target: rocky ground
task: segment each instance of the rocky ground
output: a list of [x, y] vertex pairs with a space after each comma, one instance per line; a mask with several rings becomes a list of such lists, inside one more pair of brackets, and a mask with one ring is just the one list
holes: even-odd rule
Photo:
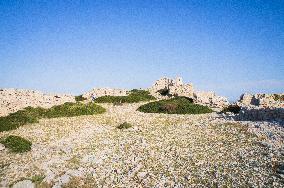
[[[203, 115], [185, 115], [147, 114], [136, 111], [141, 104], [125, 104], [121, 106], [115, 106], [108, 104], [102, 104], [107, 110], [105, 114], [69, 118], [43, 119], [39, 123], [26, 125], [15, 130], [0, 133], [0, 137], [8, 135], [18, 135], [33, 141], [32, 151], [21, 154], [10, 153], [7, 149], [0, 150], [0, 187], [7, 187], [25, 179], [32, 179], [38, 187], [171, 187], [284, 187], [284, 150], [283, 146], [284, 136], [284, 129], [276, 124], [260, 122], [236, 122], [215, 113]], [[128, 129], [117, 130], [116, 126], [126, 121], [134, 126]]]

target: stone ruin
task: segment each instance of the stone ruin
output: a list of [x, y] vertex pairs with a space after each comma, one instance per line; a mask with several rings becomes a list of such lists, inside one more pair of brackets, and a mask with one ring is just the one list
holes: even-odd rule
[[83, 97], [87, 98], [87, 100], [91, 100], [92, 96], [100, 97], [103, 96], [126, 96], [128, 92], [128, 90], [124, 89], [119, 89], [103, 88], [95, 88], [90, 91], [84, 94], [83, 93]]
[[74, 96], [70, 95], [58, 94], [45, 94], [41, 92], [32, 90], [16, 89], [0, 89], [0, 116], [5, 116], [9, 114], [17, 111], [29, 106], [34, 107], [38, 107], [49, 108], [55, 105], [59, 105], [64, 103], [67, 102], [75, 102]]
[[194, 92], [194, 99], [196, 102], [196, 103], [209, 106], [209, 107], [218, 108], [222, 108], [229, 105], [230, 104], [227, 98], [225, 97], [216, 95], [216, 93], [214, 92], [203, 92], [205, 91], [200, 92], [196, 91], [198, 92]]
[[183, 96], [192, 98], [193, 96], [193, 85], [191, 84], [183, 84], [182, 78], [179, 77], [175, 79], [175, 80], [167, 78], [162, 78], [156, 81], [154, 85], [150, 88], [149, 89], [149, 93], [150, 91], [151, 95], [159, 99], [163, 99], [168, 98], [174, 96]]
[[238, 102], [239, 105], [244, 106], [252, 106], [269, 107], [275, 107], [284, 108], [284, 93], [276, 94], [252, 94], [244, 93], [246, 94], [242, 94], [239, 101]]
[[276, 121], [281, 123], [279, 124], [284, 124], [284, 93], [276, 94], [250, 94], [246, 93], [242, 95], [241, 95], [240, 99], [237, 103], [241, 108], [240, 112], [237, 118], [242, 121]]
[[152, 87], [148, 89], [152, 95], [159, 99], [165, 99], [170, 98], [176, 96], [182, 96], [186, 97], [191, 98], [195, 101], [193, 102], [200, 104], [210, 106], [210, 107], [221, 108], [225, 106], [230, 105], [229, 104], [228, 100], [224, 97], [218, 96], [213, 92], [202, 92], [194, 91], [193, 86], [190, 82], [190, 84], [184, 84], [182, 80], [183, 79], [179, 77], [175, 79], [175, 80], [167, 78], [162, 78], [156, 81]]

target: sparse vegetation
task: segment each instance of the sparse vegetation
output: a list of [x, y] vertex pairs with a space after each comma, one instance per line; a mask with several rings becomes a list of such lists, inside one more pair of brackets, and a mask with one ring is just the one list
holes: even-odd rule
[[198, 104], [194, 104], [189, 98], [181, 97], [175, 97], [175, 98], [153, 102], [143, 105], [138, 108], [138, 112], [139, 111], [147, 113], [158, 113], [177, 114], [196, 114], [209, 113], [214, 112], [209, 107], [200, 105]]
[[132, 127], [133, 126], [129, 123], [125, 122], [116, 127], [119, 129], [127, 129]]
[[11, 135], [6, 138], [1, 140], [0, 142], [7, 148], [11, 150], [13, 152], [20, 153], [28, 151], [32, 150], [31, 149], [32, 143], [28, 140], [24, 138], [17, 136], [16, 136]]
[[274, 94], [274, 100], [279, 101], [284, 101], [284, 95], [276, 94]]
[[145, 101], [155, 100], [156, 98], [150, 95], [149, 91], [133, 89], [129, 93], [129, 95], [125, 96], [104, 96], [96, 98], [94, 101], [98, 103], [134, 103], [138, 102]]
[[82, 96], [84, 95], [78, 95], [80, 96], [75, 96], [76, 103], [77, 102], [83, 101], [88, 99]]
[[91, 103], [86, 104], [78, 103], [65, 103], [65, 104], [54, 106], [48, 109], [41, 108], [39, 107], [35, 108], [31, 107], [28, 107], [23, 110], [18, 111], [9, 115], [5, 117], [0, 117], [0, 132], [5, 131], [6, 131], [18, 128], [18, 127], [28, 123], [36, 123], [42, 118], [49, 118], [66, 117], [70, 117], [84, 115], [88, 115], [99, 114], [105, 112], [104, 108], [98, 105]]
[[45, 177], [44, 175], [36, 175], [32, 177], [31, 180], [31, 181], [37, 185], [41, 183]]
[[223, 109], [221, 112], [222, 113], [231, 112], [235, 114], [238, 114], [240, 112], [241, 108], [240, 106], [236, 105], [230, 105], [224, 108]]

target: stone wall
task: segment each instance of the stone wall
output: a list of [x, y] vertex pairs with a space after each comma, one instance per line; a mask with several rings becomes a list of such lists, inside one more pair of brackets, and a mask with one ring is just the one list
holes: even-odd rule
[[58, 94], [57, 95], [53, 94], [45, 94], [41, 92], [32, 90], [16, 89], [0, 89], [0, 116], [5, 116], [9, 114], [10, 113], [15, 112], [29, 106], [36, 107], [50, 108], [51, 107], [55, 105], [59, 105], [64, 103], [67, 102], [75, 102], [74, 96], [70, 95]]
[[249, 106], [245, 107], [242, 107], [240, 112], [237, 117], [237, 120], [244, 121], [276, 121], [282, 124], [284, 124], [284, 108], [266, 107], [254, 107]]
[[213, 92], [194, 92], [194, 98], [195, 102], [200, 104], [212, 107], [218, 108], [222, 108], [229, 105], [227, 98], [220, 96], [217, 95]]
[[244, 93], [246, 94], [242, 94], [239, 101], [239, 105], [244, 106], [256, 106], [269, 107], [273, 107], [284, 108], [284, 93], [276, 94], [252, 94]]
[[86, 99], [91, 99], [93, 95], [97, 97], [106, 96], [126, 96], [128, 91], [129, 90], [122, 89], [118, 89], [102, 88], [94, 88], [94, 89], [84, 94], [83, 93], [83, 97], [88, 98]]
[[149, 90], [151, 94], [152, 95], [159, 99], [166, 99], [175, 96], [183, 96], [188, 97], [193, 99], [195, 103], [200, 103], [198, 104], [206, 105], [212, 107], [221, 108], [225, 106], [230, 105], [229, 104], [228, 100], [224, 97], [218, 96], [213, 92], [195, 92], [192, 84], [185, 84], [182, 82], [182, 78], [179, 77], [175, 79], [175, 80], [167, 78], [163, 78], [156, 81], [155, 83]]
[[192, 84], [183, 84], [182, 78], [179, 77], [174, 80], [169, 78], [162, 78], [156, 81], [152, 87], [148, 89], [153, 96], [159, 99], [163, 99], [168, 98], [174, 96], [178, 96], [193, 97], [193, 88]]
[[241, 110], [237, 118], [242, 121], [275, 121], [279, 122], [284, 123], [284, 101], [283, 99], [284, 95], [283, 93], [277, 94], [250, 94], [246, 93], [241, 95], [240, 99], [237, 103], [240, 107], [241, 105]]

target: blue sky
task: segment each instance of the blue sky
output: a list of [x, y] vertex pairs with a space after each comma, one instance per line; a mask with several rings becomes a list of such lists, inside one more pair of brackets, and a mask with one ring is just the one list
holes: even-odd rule
[[80, 94], [94, 87], [136, 88], [144, 88], [152, 85], [154, 81], [164, 76], [169, 77], [182, 76], [185, 82], [192, 82], [197, 90], [212, 90], [231, 99], [236, 99], [242, 92], [284, 92], [284, 1], [268, 0], [238, 0], [234, 1], [224, 0], [160, 1], [150, 0], [116, 1], [97, 1], [93, 0], [77, 1], [49, 1], [16, 1], [2, 0], [0, 4], [0, 88], [26, 88], [52, 92]]

